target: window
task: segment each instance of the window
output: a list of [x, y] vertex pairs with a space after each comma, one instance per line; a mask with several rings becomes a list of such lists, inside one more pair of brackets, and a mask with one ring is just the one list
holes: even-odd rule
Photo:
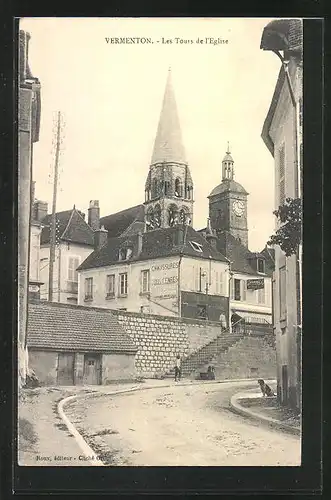
[[257, 269], [259, 273], [265, 273], [265, 263], [264, 259], [257, 259]]
[[78, 274], [77, 269], [80, 263], [80, 258], [78, 257], [69, 257], [68, 262], [68, 281], [78, 283]]
[[223, 289], [224, 277], [224, 273], [220, 272], [215, 272], [215, 288], [216, 294], [221, 295], [223, 295], [224, 291]]
[[241, 280], [241, 299], [242, 301], [246, 301], [246, 282], [245, 280]]
[[125, 296], [127, 295], [128, 287], [127, 273], [121, 273], [119, 276], [119, 293], [121, 296]]
[[206, 305], [198, 305], [197, 308], [197, 313], [198, 319], [205, 320], [207, 319], [207, 309]]
[[193, 249], [197, 252], [201, 253], [203, 252], [203, 248], [202, 245], [194, 241], [189, 241], [190, 244]]
[[197, 291], [199, 290], [199, 269], [198, 267], [194, 267], [193, 269], [194, 281], [194, 290]]
[[241, 280], [237, 279], [234, 279], [234, 300], [240, 301], [241, 299]]
[[279, 178], [279, 205], [283, 205], [285, 201], [285, 148], [284, 144], [280, 147], [278, 155]]
[[114, 297], [115, 295], [115, 275], [113, 274], [111, 275], [107, 275], [106, 280], [106, 296], [107, 298]]
[[164, 194], [167, 195], [170, 193], [170, 181], [164, 181]]
[[257, 300], [258, 304], [265, 304], [265, 288], [262, 288], [257, 290]]
[[286, 318], [286, 266], [284, 266], [279, 269], [279, 292], [280, 312], [280, 318], [281, 320]]
[[142, 294], [149, 293], [150, 289], [150, 271], [148, 270], [142, 270], [141, 273], [141, 292]]
[[161, 208], [159, 204], [157, 204], [154, 209], [154, 220], [153, 218], [154, 226], [156, 227], [160, 227], [161, 225]]
[[152, 188], [152, 198], [156, 198], [159, 194], [159, 184], [157, 179], [155, 178], [153, 179]]
[[85, 279], [85, 300], [92, 300], [93, 298], [93, 278], [91, 277]]
[[133, 251], [131, 247], [124, 247], [119, 250], [119, 261], [124, 261], [129, 259], [132, 255]]
[[179, 178], [178, 177], [175, 181], [175, 196], [178, 197], [182, 197], [182, 187], [181, 182]]

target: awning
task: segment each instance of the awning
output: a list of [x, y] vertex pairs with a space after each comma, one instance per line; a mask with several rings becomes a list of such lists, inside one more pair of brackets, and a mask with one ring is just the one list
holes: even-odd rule
[[257, 323], [265, 323], [272, 324], [272, 316], [267, 314], [255, 312], [242, 311], [238, 310], [233, 310], [233, 313], [245, 319], [246, 322]]

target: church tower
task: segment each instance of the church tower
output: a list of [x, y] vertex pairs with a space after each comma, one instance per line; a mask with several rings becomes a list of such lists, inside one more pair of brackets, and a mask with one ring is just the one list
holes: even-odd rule
[[242, 186], [234, 180], [234, 161], [231, 155], [229, 145], [222, 163], [222, 182], [214, 188], [208, 197], [209, 201], [209, 215], [211, 227], [218, 234], [224, 232], [228, 232], [244, 245], [248, 247], [247, 203], [247, 198], [248, 194]]
[[163, 102], [149, 171], [145, 186], [145, 216], [146, 230], [152, 230], [170, 227], [181, 223], [192, 224], [193, 216], [193, 182], [185, 155], [176, 103], [171, 77], [171, 70], [169, 69]]

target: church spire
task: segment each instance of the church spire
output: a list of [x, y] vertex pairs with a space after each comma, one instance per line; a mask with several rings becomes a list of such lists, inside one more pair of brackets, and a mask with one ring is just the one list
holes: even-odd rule
[[185, 164], [187, 163], [183, 144], [175, 96], [172, 83], [171, 69], [169, 66], [168, 75], [163, 102], [152, 156], [151, 165], [164, 162], [171, 162]]

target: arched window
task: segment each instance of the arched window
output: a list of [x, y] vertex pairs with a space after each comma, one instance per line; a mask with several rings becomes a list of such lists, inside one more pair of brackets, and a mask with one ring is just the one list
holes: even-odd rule
[[170, 227], [175, 226], [178, 222], [178, 209], [176, 205], [171, 205], [168, 210], [168, 222]]
[[192, 197], [192, 193], [193, 187], [189, 185], [188, 185], [186, 189], [186, 197], [187, 199], [191, 199]]
[[151, 191], [150, 189], [146, 189], [145, 192], [145, 201], [150, 201], [151, 197]]
[[178, 197], [182, 197], [182, 187], [181, 180], [178, 178], [176, 178], [175, 183], [175, 196]]
[[158, 196], [159, 194], [159, 188], [158, 179], [154, 178], [153, 180], [152, 187], [153, 185], [152, 192], [152, 197], [154, 198]]
[[146, 217], [146, 230], [148, 231], [154, 229], [153, 214], [153, 209], [154, 208], [150, 207], [147, 212]]
[[159, 204], [157, 204], [154, 208], [154, 224], [156, 228], [161, 227], [161, 208]]
[[170, 194], [170, 181], [164, 181], [164, 194], [166, 195]]

